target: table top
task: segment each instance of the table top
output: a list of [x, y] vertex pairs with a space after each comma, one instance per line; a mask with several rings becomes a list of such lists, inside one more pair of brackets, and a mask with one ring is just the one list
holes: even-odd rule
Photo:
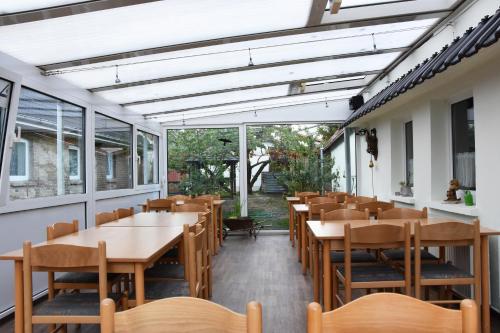
[[[307, 204], [294, 204], [293, 206], [294, 210], [298, 213], [304, 213], [309, 211], [309, 205]], [[356, 204], [352, 203], [351, 204], [347, 204], [347, 208], [350, 209], [356, 209]]]
[[286, 197], [286, 200], [292, 202], [296, 201], [300, 201], [300, 198], [298, 197]]
[[142, 213], [138, 213], [131, 216], [107, 223], [101, 225], [101, 227], [181, 227], [185, 224], [193, 225], [197, 223], [198, 219], [198, 213], [194, 212], [175, 212], [177, 213], [169, 212], [150, 212], [148, 213], [144, 212]]
[[[313, 234], [317, 239], [344, 239], [344, 224], [349, 223], [354, 227], [359, 227], [378, 224], [385, 224], [400, 225], [406, 222], [411, 222], [412, 226], [411, 231], [412, 235], [414, 231], [413, 224], [419, 221], [422, 224], [432, 224], [453, 221], [460, 221], [441, 218], [426, 218], [424, 219], [395, 219], [373, 220], [356, 220], [334, 221], [327, 221], [322, 224], [321, 221], [307, 221], [307, 225]], [[500, 235], [500, 230], [496, 230], [481, 226], [480, 231], [481, 235]]]
[[[149, 262], [158, 252], [166, 250], [179, 240], [183, 232], [183, 227], [160, 228], [142, 227], [122, 227], [118, 228], [104, 227], [97, 227], [84, 230], [65, 236], [60, 237], [53, 240], [40, 243], [34, 246], [50, 244], [63, 244], [93, 247], [97, 247], [99, 241], [105, 241], [108, 262]], [[6, 253], [0, 256], [0, 260], [22, 260], [23, 256], [22, 248], [17, 250]]]
[[[218, 206], [222, 205], [225, 201], [226, 200], [218, 199], [216, 200], [214, 200], [213, 203], [214, 205]], [[178, 200], [177, 202], [176, 200], [176, 205], [184, 205], [185, 203], [185, 201], [183, 200]], [[145, 207], [146, 207], [147, 204], [145, 203], [141, 203], [143, 204], [138, 204], [138, 206]]]

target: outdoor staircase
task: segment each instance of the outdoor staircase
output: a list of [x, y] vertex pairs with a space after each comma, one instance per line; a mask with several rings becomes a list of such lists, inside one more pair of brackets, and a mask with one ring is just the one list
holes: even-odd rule
[[277, 178], [279, 175], [278, 173], [270, 172], [262, 172], [261, 177], [262, 175], [261, 191], [264, 193], [284, 193], [286, 192], [286, 188], [282, 185], [278, 183]]

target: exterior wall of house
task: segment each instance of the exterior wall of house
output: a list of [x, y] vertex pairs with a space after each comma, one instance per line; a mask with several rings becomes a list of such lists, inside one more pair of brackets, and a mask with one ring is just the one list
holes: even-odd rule
[[[364, 137], [356, 137], [359, 150], [357, 159], [358, 165], [358, 195], [375, 195], [384, 200], [395, 199], [399, 204], [415, 208], [430, 207], [430, 215], [448, 217], [468, 221], [478, 216], [482, 225], [500, 229], [498, 195], [500, 181], [497, 173], [500, 162], [500, 150], [495, 142], [500, 122], [500, 45], [493, 45], [432, 79], [404, 94], [356, 122], [352, 125], [361, 128], [377, 128], [379, 157], [372, 170], [368, 166], [371, 157], [366, 151], [366, 142]], [[472, 97], [474, 100], [475, 136], [476, 158], [476, 177], [475, 206], [467, 208], [464, 204], [452, 205], [441, 203], [446, 197], [449, 182], [453, 177], [451, 122], [451, 104]], [[399, 190], [399, 182], [405, 179], [405, 146], [404, 123], [412, 120], [413, 126], [414, 169], [414, 198], [398, 198], [393, 195]], [[498, 237], [491, 237], [490, 244], [491, 285], [491, 300], [493, 308], [500, 309], [499, 270], [500, 262], [498, 248]], [[464, 260], [457, 257], [451, 259]]]

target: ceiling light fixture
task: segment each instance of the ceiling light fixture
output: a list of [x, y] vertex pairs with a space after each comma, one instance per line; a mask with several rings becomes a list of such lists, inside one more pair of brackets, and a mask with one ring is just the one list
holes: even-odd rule
[[325, 108], [328, 108], [329, 107], [328, 102], [328, 100], [325, 96]]
[[118, 65], [116, 65], [115, 81], [116, 85], [117, 84], [121, 83], [121, 81], [119, 77], [118, 70]]
[[249, 67], [254, 66], [254, 65], [251, 53], [251, 49], [250, 48], [248, 49], [249, 55], [249, 61], [248, 65]]
[[373, 49], [374, 51], [378, 49], [377, 48], [375, 39], [375, 35], [374, 33], [370, 34], [372, 35]]

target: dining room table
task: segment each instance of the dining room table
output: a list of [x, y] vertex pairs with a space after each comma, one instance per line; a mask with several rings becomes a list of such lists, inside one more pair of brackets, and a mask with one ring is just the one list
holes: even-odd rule
[[[152, 212], [150, 213], [140, 213], [95, 227], [83, 230], [34, 245], [38, 246], [50, 244], [62, 244], [92, 247], [97, 247], [99, 241], [105, 241], [108, 269], [108, 273], [117, 273], [134, 274], [135, 278], [136, 306], [145, 303], [144, 271], [182, 240], [184, 224], [194, 225], [198, 219], [198, 213], [182, 213]], [[20, 248], [0, 255], [0, 260], [14, 261], [14, 272], [15, 318], [14, 323], [15, 333], [24, 333], [23, 268], [23, 250]], [[85, 272], [90, 270], [86, 267]]]
[[[320, 264], [319, 266], [320, 255], [322, 258], [322, 270], [323, 282], [322, 280], [323, 302], [324, 311], [332, 311], [331, 270], [330, 251], [337, 250], [343, 251], [344, 247], [344, 225], [348, 223], [353, 227], [359, 227], [376, 224], [385, 224], [400, 225], [406, 222], [411, 222], [411, 232], [413, 237], [415, 223], [419, 222], [423, 225], [447, 222], [455, 220], [440, 218], [421, 218], [419, 219], [398, 219], [364, 220], [324, 221], [315, 221], [311, 220], [306, 222], [308, 228], [312, 234], [313, 260], [312, 268], [313, 274], [313, 295], [316, 302], [320, 302]], [[482, 304], [480, 305], [482, 333], [490, 333], [491, 329], [490, 324], [490, 307], [489, 262], [489, 237], [500, 235], [500, 231], [486, 227], [480, 226], [480, 235], [481, 293]], [[320, 244], [323, 249], [320, 254]]]

